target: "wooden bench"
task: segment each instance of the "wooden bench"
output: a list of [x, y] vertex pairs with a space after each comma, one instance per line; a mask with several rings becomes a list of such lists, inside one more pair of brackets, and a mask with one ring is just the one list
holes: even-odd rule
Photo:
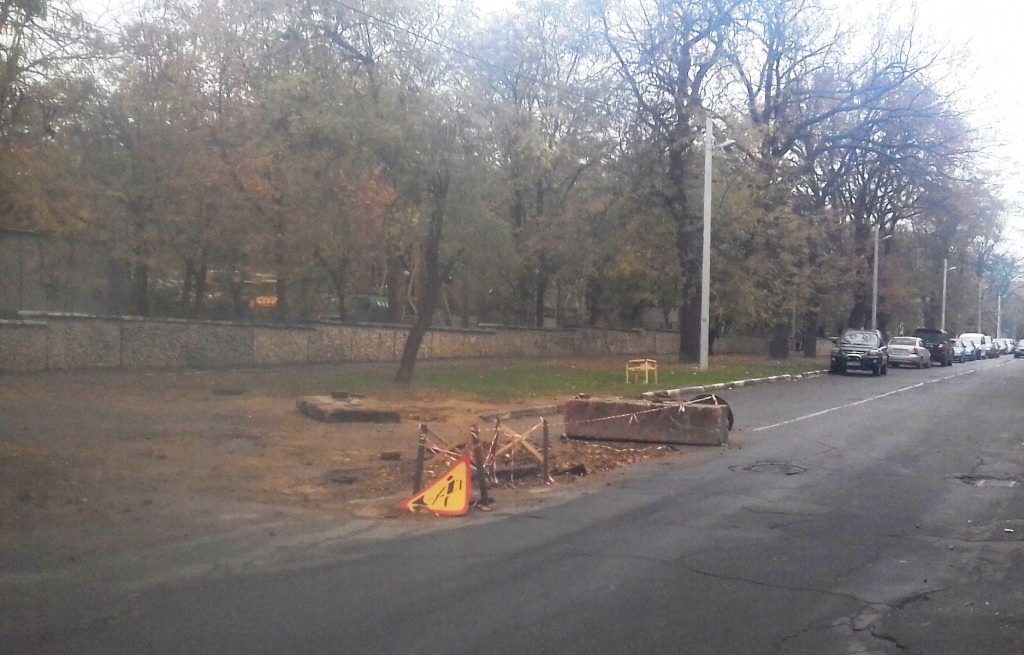
[[646, 384], [650, 384], [650, 373], [654, 372], [654, 380], [657, 384], [657, 361], [653, 359], [636, 359], [632, 360], [628, 360], [626, 367], [626, 382], [631, 383], [630, 375], [634, 374], [638, 382], [640, 373], [644, 374]]

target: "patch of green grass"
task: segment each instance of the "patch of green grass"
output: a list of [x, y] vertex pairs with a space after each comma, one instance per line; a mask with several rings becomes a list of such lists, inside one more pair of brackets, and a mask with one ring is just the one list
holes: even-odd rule
[[636, 397], [647, 391], [679, 388], [819, 370], [828, 365], [825, 359], [807, 359], [798, 356], [788, 360], [776, 361], [762, 357], [725, 356], [713, 358], [707, 371], [700, 371], [696, 365], [659, 360], [658, 383], [654, 383], [652, 374], [650, 384], [625, 382], [625, 359], [593, 359], [589, 358], [546, 360], [459, 360], [418, 362], [411, 386], [405, 387], [392, 383], [398, 365], [321, 367], [303, 378], [298, 388], [292, 386], [289, 392], [324, 393], [337, 389], [383, 397], [450, 397], [471, 400], [494, 401], [538, 400], [547, 402], [581, 393], [603, 396]]

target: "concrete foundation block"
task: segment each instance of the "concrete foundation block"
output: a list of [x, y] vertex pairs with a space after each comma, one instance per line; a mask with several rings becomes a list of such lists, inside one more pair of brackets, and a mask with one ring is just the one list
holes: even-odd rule
[[300, 399], [296, 405], [299, 412], [315, 420], [332, 423], [364, 422], [369, 423], [397, 423], [401, 421], [399, 412], [390, 410], [367, 408], [357, 401], [337, 400], [329, 396], [314, 396]]

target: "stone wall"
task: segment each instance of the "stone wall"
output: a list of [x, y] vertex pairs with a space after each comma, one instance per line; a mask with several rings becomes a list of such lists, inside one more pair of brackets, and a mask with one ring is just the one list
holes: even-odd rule
[[[190, 368], [194, 369], [356, 361], [399, 361], [408, 328], [393, 326], [318, 324], [291, 326], [239, 324], [224, 322], [35, 313], [18, 320], [0, 320], [0, 372], [113, 368]], [[419, 359], [486, 357], [554, 357], [571, 355], [674, 357], [679, 339], [675, 333], [637, 330], [566, 329], [528, 329], [489, 325], [476, 329], [432, 329], [426, 336], [419, 352]]]
[[[197, 369], [360, 361], [398, 362], [408, 330], [402, 326], [315, 324], [292, 326], [240, 324], [226, 322], [34, 313], [20, 320], [0, 320], [0, 372], [110, 368], [186, 368]], [[423, 359], [491, 357], [633, 356], [675, 360], [679, 336], [675, 332], [581, 328], [565, 329], [535, 329], [483, 324], [479, 329], [433, 329], [425, 336], [418, 358]], [[766, 339], [730, 336], [715, 340], [714, 353], [768, 355]]]

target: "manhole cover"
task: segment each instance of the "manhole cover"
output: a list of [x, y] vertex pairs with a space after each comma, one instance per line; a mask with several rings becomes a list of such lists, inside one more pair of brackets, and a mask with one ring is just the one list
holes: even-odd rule
[[751, 465], [739, 467], [729, 467], [733, 470], [739, 469], [758, 473], [764, 473], [786, 475], [796, 475], [804, 472], [808, 469], [786, 463], [774, 462], [758, 462]]
[[990, 478], [971, 476], [963, 476], [958, 479], [967, 484], [974, 486], [1013, 488], [1017, 484], [1017, 480]]

